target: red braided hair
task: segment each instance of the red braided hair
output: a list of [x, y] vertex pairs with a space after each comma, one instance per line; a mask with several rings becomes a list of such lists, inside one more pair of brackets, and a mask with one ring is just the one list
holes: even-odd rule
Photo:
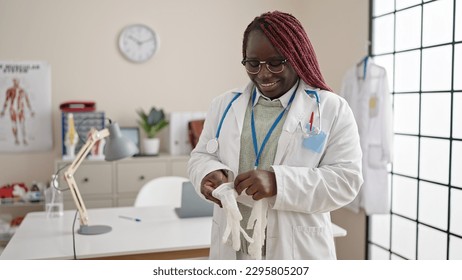
[[255, 18], [247, 27], [244, 33], [243, 44], [243, 58], [246, 59], [246, 52], [248, 36], [251, 31], [260, 30], [264, 33], [273, 45], [289, 62], [297, 74], [304, 82], [313, 87], [331, 91], [333, 90], [326, 84], [321, 72], [314, 49], [301, 23], [293, 15], [277, 11], [264, 13], [260, 16]]

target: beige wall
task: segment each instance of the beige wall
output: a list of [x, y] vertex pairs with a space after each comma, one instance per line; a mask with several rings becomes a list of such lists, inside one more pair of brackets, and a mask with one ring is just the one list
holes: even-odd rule
[[[206, 111], [212, 98], [226, 90], [242, 85], [248, 80], [240, 64], [242, 32], [255, 15], [270, 10], [282, 10], [293, 14], [302, 21], [318, 54], [318, 58], [327, 82], [338, 92], [342, 77], [347, 68], [365, 55], [368, 29], [368, 0], [362, 0], [283, 0], [117, 0], [0, 0], [0, 60], [36, 60], [49, 62], [52, 67], [52, 97], [54, 141], [54, 150], [24, 154], [0, 154], [0, 184], [21, 181], [30, 184], [33, 180], [47, 182], [53, 170], [53, 163], [61, 154], [59, 103], [70, 100], [95, 100], [99, 110], [105, 111], [107, 116], [125, 126], [137, 124], [135, 110], [140, 107], [147, 109], [152, 105], [164, 108], [167, 112], [180, 111]], [[153, 59], [144, 64], [134, 64], [126, 61], [117, 50], [117, 37], [123, 27], [133, 23], [143, 23], [152, 27], [160, 36], [160, 48]], [[2, 106], [4, 97], [0, 96]]]

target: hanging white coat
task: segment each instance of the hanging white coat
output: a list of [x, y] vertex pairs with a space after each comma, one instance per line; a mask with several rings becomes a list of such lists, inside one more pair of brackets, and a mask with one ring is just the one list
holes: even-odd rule
[[[301, 82], [284, 124], [279, 140], [274, 163], [272, 167], [275, 173], [277, 184], [277, 195], [271, 198], [269, 203], [266, 248], [266, 259], [336, 259], [330, 212], [351, 202], [357, 194], [362, 183], [361, 166], [361, 152], [357, 127], [351, 110], [344, 99], [333, 93], [317, 89], [320, 99], [322, 117], [322, 130], [326, 137], [320, 151], [314, 151], [305, 147], [315, 138], [304, 138], [301, 127], [308, 124], [311, 112], [317, 117], [316, 99], [304, 90], [315, 90]], [[229, 181], [233, 181], [238, 172], [241, 133], [243, 125], [251, 125], [244, 122], [244, 117], [253, 87], [251, 83], [242, 90], [227, 92], [214, 99], [208, 112], [198, 144], [192, 152], [188, 167], [189, 176], [200, 196], [200, 181], [211, 171], [222, 169], [228, 170]], [[223, 209], [215, 205], [213, 219], [210, 259], [236, 259], [236, 254], [229, 243], [223, 244], [221, 240], [226, 224], [226, 217]], [[219, 147], [217, 153], [211, 154], [206, 151], [207, 142], [214, 138], [221, 118], [225, 109], [236, 92], [242, 92], [241, 96], [235, 101], [224, 120], [219, 139]]]
[[364, 183], [358, 196], [353, 203], [348, 206], [351, 210], [358, 211], [362, 207], [368, 215], [373, 214], [388, 214], [390, 210], [390, 193], [389, 189], [387, 165], [392, 161], [392, 137], [391, 96], [389, 92], [387, 76], [385, 68], [375, 64], [370, 58], [366, 58], [358, 64], [348, 70], [345, 74], [340, 95], [346, 99], [350, 106], [354, 114], [358, 127], [363, 155], [363, 171]]

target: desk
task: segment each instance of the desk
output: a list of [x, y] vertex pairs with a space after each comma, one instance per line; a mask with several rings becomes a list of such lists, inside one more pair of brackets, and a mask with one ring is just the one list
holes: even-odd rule
[[[112, 231], [106, 234], [87, 236], [75, 234], [75, 242], [77, 259], [171, 259], [204, 257], [208, 256], [210, 244], [212, 217], [179, 219], [172, 208], [156, 206], [154, 207], [133, 207], [88, 209], [90, 225], [108, 225], [112, 227]], [[60, 218], [46, 218], [46, 212], [34, 212], [28, 213], [0, 257], [0, 259], [73, 259], [72, 223], [74, 219], [75, 210], [64, 211], [64, 216]], [[347, 232], [334, 224], [334, 236], [345, 236]], [[140, 222], [119, 218], [120, 215], [139, 218]], [[75, 230], [79, 227], [78, 221], [76, 221]]]
[[[106, 234], [87, 236], [75, 234], [76, 254], [78, 259], [146, 259], [150, 258], [159, 259], [191, 258], [203, 256], [208, 256], [208, 250], [210, 246], [212, 218], [208, 217], [201, 218], [179, 219], [171, 207], [126, 207], [124, 208], [105, 208], [88, 210], [90, 225], [108, 225], [112, 227], [112, 231]], [[0, 259], [73, 259], [72, 223], [74, 219], [75, 210], [64, 211], [64, 216], [59, 218], [46, 218], [45, 212], [32, 212], [27, 215], [8, 244], [0, 257]], [[141, 222], [119, 218], [119, 215], [141, 218]], [[80, 222], [76, 221], [75, 230], [79, 227]]]

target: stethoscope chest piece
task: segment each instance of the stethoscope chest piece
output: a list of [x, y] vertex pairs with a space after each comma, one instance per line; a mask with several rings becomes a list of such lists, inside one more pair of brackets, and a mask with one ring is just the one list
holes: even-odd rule
[[211, 154], [216, 153], [218, 149], [218, 140], [217, 138], [213, 138], [208, 141], [206, 147], [207, 152]]

